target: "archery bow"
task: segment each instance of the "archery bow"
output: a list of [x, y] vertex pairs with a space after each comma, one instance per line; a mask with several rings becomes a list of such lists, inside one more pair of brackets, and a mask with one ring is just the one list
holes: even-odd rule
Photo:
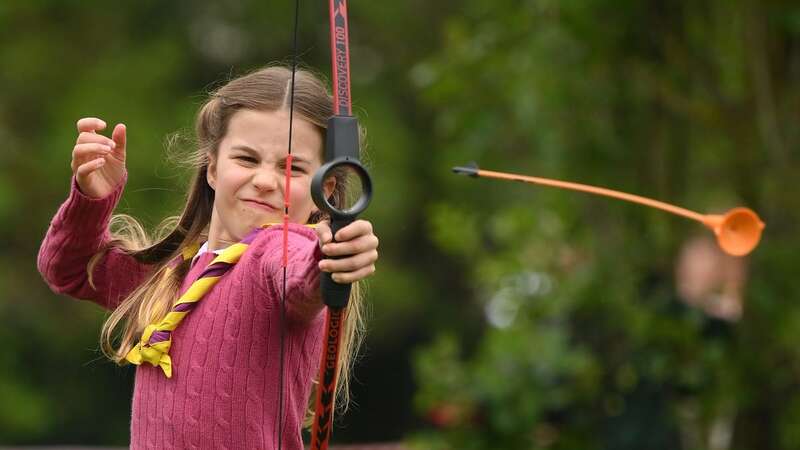
[[[328, 120], [326, 138], [325, 163], [315, 174], [312, 180], [311, 191], [312, 198], [319, 209], [328, 213], [334, 243], [337, 231], [351, 223], [368, 206], [372, 193], [371, 180], [368, 173], [359, 160], [359, 135], [357, 119], [352, 116], [350, 90], [349, 47], [349, 33], [346, 0], [330, 0], [329, 4], [333, 94], [333, 116]], [[311, 435], [311, 450], [327, 450], [333, 421], [340, 341], [343, 330], [351, 288], [351, 283], [341, 284], [334, 282], [330, 273], [321, 273], [320, 284], [323, 301], [327, 307], [323, 345], [315, 403], [315, 412]], [[326, 196], [323, 188], [326, 180], [340, 169], [350, 169], [361, 179], [362, 195], [351, 208], [343, 209], [344, 205], [335, 205]]]
[[[338, 231], [354, 221], [357, 216], [366, 209], [371, 199], [372, 187], [369, 174], [359, 160], [359, 134], [357, 118], [353, 117], [350, 93], [349, 49], [349, 35], [346, 0], [330, 0], [329, 5], [333, 93], [333, 116], [328, 120], [325, 147], [325, 162], [314, 175], [311, 186], [311, 195], [318, 208], [329, 215], [333, 242]], [[311, 436], [311, 450], [327, 450], [333, 421], [340, 341], [343, 330], [351, 288], [351, 283], [340, 284], [334, 281], [330, 273], [321, 273], [320, 286], [323, 302], [327, 305], [323, 346], [315, 404], [315, 412]], [[286, 162], [284, 215], [283, 224], [283, 289], [281, 301], [281, 325], [278, 436], [278, 449], [282, 444], [283, 417], [285, 306], [288, 257], [288, 237], [289, 203], [292, 152], [291, 148], [295, 77], [297, 62], [297, 34], [299, 10], [299, 0], [295, 0], [295, 15], [292, 76], [290, 98], [289, 142]], [[323, 188], [326, 180], [342, 169], [349, 169], [361, 179], [361, 196], [353, 206], [345, 209], [325, 196]]]

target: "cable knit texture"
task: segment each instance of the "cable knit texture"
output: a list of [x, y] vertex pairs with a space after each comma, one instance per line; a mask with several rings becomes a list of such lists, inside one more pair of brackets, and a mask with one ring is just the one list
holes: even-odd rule
[[[173, 360], [173, 377], [167, 379], [159, 368], [146, 364], [136, 367], [132, 407], [130, 449], [277, 449], [280, 352], [280, 304], [283, 276], [281, 264], [283, 237], [281, 227], [271, 227], [261, 231], [234, 268], [207, 294], [174, 332], [170, 354]], [[92, 302], [112, 310], [153, 270], [115, 248], [106, 253], [93, 272], [95, 290], [89, 285], [86, 269], [89, 259], [110, 237], [108, 226], [111, 214], [121, 196], [125, 181], [108, 197], [94, 200], [82, 194], [73, 178], [69, 197], [53, 218], [38, 255], [38, 269], [53, 292]], [[285, 326], [284, 386], [285, 392], [283, 447], [290, 450], [302, 449], [301, 428], [313, 379], [316, 374], [321, 347], [324, 319], [318, 298], [319, 272], [317, 264], [322, 257], [315, 232], [301, 225], [290, 224], [287, 287], [287, 320]], [[183, 281], [180, 293], [185, 291], [216, 255], [210, 252], [199, 256]]]

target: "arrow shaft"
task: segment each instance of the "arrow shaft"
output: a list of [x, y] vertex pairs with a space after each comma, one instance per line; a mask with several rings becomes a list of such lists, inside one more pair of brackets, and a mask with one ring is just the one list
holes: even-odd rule
[[640, 204], [659, 209], [703, 223], [705, 216], [699, 213], [683, 208], [663, 202], [636, 195], [600, 187], [577, 183], [538, 177], [527, 176], [487, 170], [477, 170], [476, 175], [480, 177], [507, 180], [547, 186], [589, 193], [609, 197], [616, 198], [621, 200]]

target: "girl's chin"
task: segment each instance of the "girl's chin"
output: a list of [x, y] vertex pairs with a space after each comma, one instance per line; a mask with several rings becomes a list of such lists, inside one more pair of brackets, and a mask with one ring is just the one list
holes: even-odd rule
[[[243, 218], [242, 223], [246, 225], [239, 229], [246, 235], [255, 228], [260, 228], [273, 225], [278, 225], [283, 223], [283, 214], [259, 214], [257, 215], [249, 215], [249, 217]], [[308, 220], [299, 220], [295, 217], [290, 217], [288, 222], [293, 223], [306, 224]]]
[[259, 227], [266, 224], [271, 224], [278, 223], [282, 222], [282, 215], [278, 214], [269, 214], [264, 212], [257, 214], [247, 214], [247, 216], [243, 218], [243, 222], [251, 229], [255, 227]]

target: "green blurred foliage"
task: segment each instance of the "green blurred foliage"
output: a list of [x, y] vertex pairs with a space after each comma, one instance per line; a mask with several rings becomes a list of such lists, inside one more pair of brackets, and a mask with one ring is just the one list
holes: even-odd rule
[[[356, 371], [355, 406], [339, 423], [333, 438], [339, 443], [407, 438], [414, 447], [450, 449], [519, 448], [587, 449], [666, 448], [703, 449], [800, 448], [800, 403], [796, 387], [800, 373], [798, 284], [794, 275], [800, 240], [794, 233], [800, 212], [797, 120], [800, 102], [800, 7], [787, 0], [706, 0], [701, 2], [504, 0], [414, 2], [350, 2], [354, 107], [368, 130], [368, 154], [377, 195], [367, 214], [381, 239], [381, 258], [368, 292], [373, 312], [365, 354]], [[0, 364], [0, 444], [127, 444], [133, 371], [104, 361], [96, 347], [103, 311], [51, 294], [36, 272], [35, 256], [49, 221], [68, 191], [76, 119], [90, 115], [129, 125], [129, 181], [119, 209], [152, 226], [180, 209], [187, 175], [163, 160], [166, 136], [191, 131], [193, 116], [205, 93], [232, 76], [291, 55], [292, 2], [147, 1], [119, 4], [43, 0], [0, 2], [0, 142], [0, 228], [3, 237], [0, 258], [0, 338], [6, 344]], [[607, 186], [714, 213], [743, 203], [759, 212], [767, 225], [762, 245], [747, 260], [744, 313], [737, 322], [718, 321], [681, 301], [673, 272], [683, 244], [702, 231], [698, 224], [629, 204], [551, 189], [453, 176], [448, 168], [474, 160], [483, 167]], [[299, 45], [303, 63], [329, 73], [327, 4], [302, 3]]]
[[800, 173], [797, 125], [800, 94], [800, 34], [797, 3], [785, 1], [624, 2], [474, 1], [444, 23], [442, 49], [415, 65], [411, 73], [431, 113], [438, 147], [433, 166], [459, 165], [474, 159], [484, 168], [560, 178], [616, 188], [715, 213], [743, 204], [757, 210], [768, 225], [761, 246], [748, 258], [741, 296], [745, 302], [740, 321], [722, 321], [682, 303], [674, 274], [682, 245], [701, 231], [698, 224], [630, 204], [556, 190], [488, 180], [448, 179], [440, 197], [428, 208], [430, 236], [442, 251], [464, 260], [472, 294], [461, 303], [485, 311], [484, 320], [443, 332], [436, 342], [416, 354], [417, 408], [434, 426], [412, 436], [418, 448], [479, 449], [511, 448], [594, 449], [674, 448], [701, 449], [798, 448], [798, 354], [796, 346], [798, 284], [794, 275], [800, 242], [795, 232], [800, 211], [795, 180]]

